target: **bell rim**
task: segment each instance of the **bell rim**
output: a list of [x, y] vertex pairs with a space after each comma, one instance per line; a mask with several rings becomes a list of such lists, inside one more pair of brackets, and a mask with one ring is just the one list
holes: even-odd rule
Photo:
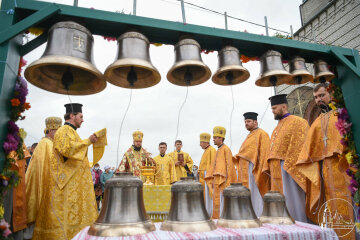
[[322, 73], [321, 73], [315, 76], [312, 82], [313, 83], [318, 84], [316, 83], [321, 83], [320, 80], [321, 77], [325, 77], [325, 81], [329, 82], [335, 78], [335, 74], [334, 74], [331, 72], [324, 72]]
[[[45, 56], [33, 62], [25, 69], [24, 74], [26, 80], [35, 86], [44, 90], [55, 93], [67, 95], [89, 95], [98, 93], [102, 91], [106, 88], [107, 84], [104, 75], [97, 69], [95, 65], [85, 60], [71, 56], [53, 55], [48, 55], [50, 56]], [[98, 82], [100, 83], [100, 87], [95, 91], [87, 91], [77, 92], [73, 93], [72, 91], [55, 91], [50, 89], [52, 88], [47, 88], [48, 84], [41, 86], [37, 85], [38, 82], [33, 80], [31, 77], [36, 69], [44, 65], [49, 65], [49, 63], [53, 65], [65, 66], [69, 66], [69, 61], [73, 61], [77, 62], [77, 65], [70, 65], [85, 70], [89, 70], [90, 73], [97, 77]]]
[[[160, 229], [160, 230], [164, 231], [179, 232], [206, 232], [215, 230], [217, 228], [216, 225], [213, 220], [209, 219], [210, 220], [202, 221], [191, 221], [193, 222], [177, 221], [166, 220], [161, 224]], [[196, 229], [197, 231], [193, 230]]]
[[296, 78], [297, 76], [301, 76], [303, 77], [300, 84], [306, 84], [304, 83], [311, 82], [312, 82], [314, 78], [313, 75], [308, 72], [301, 70], [296, 70], [291, 73], [292, 77], [291, 81], [285, 84], [292, 85], [299, 85], [299, 83], [296, 82]]
[[[104, 76], [108, 82], [116, 86], [124, 88], [139, 89], [147, 88], [152, 87], [159, 83], [161, 80], [161, 76], [159, 72], [155, 66], [150, 62], [141, 59], [131, 58], [124, 58], [122, 59], [118, 59], [112, 63], [112, 64], [107, 67], [104, 73]], [[108, 75], [112, 73], [116, 66], [117, 67], [131, 67], [131, 66], [144, 68], [152, 72], [153, 77], [154, 75], [154, 80], [153, 84], [146, 85], [145, 87], [141, 86], [137, 86], [135, 81], [134, 87], [128, 87], [130, 84], [126, 81], [120, 82], [116, 81], [113, 79], [111, 79]]]
[[[241, 66], [237, 65], [230, 65], [232, 66], [227, 66], [220, 68], [216, 71], [212, 77], [212, 80], [215, 84], [227, 86], [232, 85], [236, 85], [244, 82], [250, 78], [250, 74], [248, 70], [245, 68]], [[228, 84], [222, 79], [218, 77], [221, 74], [230, 70], [241, 71], [244, 73], [242, 77], [237, 78], [237, 80], [233, 79], [232, 84]]]
[[[260, 87], [273, 87], [269, 81], [265, 81], [269, 78], [275, 74], [266, 73], [261, 76], [259, 76], [257, 80], [255, 82], [256, 85]], [[287, 82], [291, 81], [292, 77], [291, 74], [284, 70], [277, 70], [280, 72], [275, 75], [280, 75], [282, 79], [280, 81], [278, 80], [277, 84], [274, 86], [278, 86], [283, 84], [287, 84]], [[261, 82], [264, 82], [262, 85]]]
[[262, 224], [273, 224], [290, 225], [295, 224], [295, 220], [290, 216], [284, 217], [276, 217], [266, 216], [263, 216], [259, 217], [259, 219]]
[[[216, 226], [218, 227], [233, 228], [257, 228], [262, 226], [262, 225], [261, 221], [257, 218], [256, 219], [252, 219], [246, 220], [248, 219], [240, 220], [226, 219], [220, 218], [217, 222]], [[246, 225], [250, 225], [251, 226], [246, 226]]]
[[[156, 229], [155, 225], [154, 224], [151, 220], [145, 220], [147, 221], [132, 223], [116, 224], [115, 222], [114, 224], [108, 223], [94, 223], [89, 227], [88, 234], [92, 236], [110, 237], [121, 236], [130, 236], [135, 235], [144, 234], [155, 231]], [[121, 235], [117, 234], [104, 234], [101, 228], [105, 228], [107, 227], [111, 229], [112, 228], [117, 226], [120, 227], [119, 231], [123, 230], [123, 232]]]
[[[211, 71], [209, 67], [205, 64], [197, 60], [185, 60], [174, 64], [170, 69], [167, 74], [167, 77], [168, 81], [175, 85], [180, 86], [195, 86], [204, 83], [210, 79], [211, 75]], [[180, 81], [173, 77], [171, 73], [175, 71], [178, 68], [184, 66], [195, 66], [204, 67], [205, 71], [205, 73], [203, 77], [198, 79], [196, 82], [192, 82], [188, 85], [185, 81]]]

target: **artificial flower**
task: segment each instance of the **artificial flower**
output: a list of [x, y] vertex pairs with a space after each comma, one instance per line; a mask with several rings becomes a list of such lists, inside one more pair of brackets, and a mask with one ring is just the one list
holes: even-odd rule
[[335, 125], [339, 132], [342, 136], [346, 135], [351, 129], [352, 123], [349, 123], [342, 119], [338, 119], [338, 120], [335, 124]]
[[331, 102], [331, 103], [328, 104], [328, 105], [332, 110], [336, 110], [337, 109], [335, 105], [333, 105], [335, 104]]
[[118, 38], [114, 37], [103, 36], [103, 38], [109, 42], [112, 41], [116, 41], [117, 39]]
[[38, 36], [43, 34], [44, 33], [44, 29], [42, 28], [34, 27], [32, 27], [28, 29], [28, 32], [33, 35]]
[[342, 119], [343, 120], [348, 121], [350, 117], [348, 113], [346, 108], [345, 107], [343, 108], [338, 108], [337, 113], [338, 111], [338, 119]]
[[0, 218], [3, 218], [4, 212], [4, 207], [0, 205]]
[[23, 128], [20, 128], [19, 131], [19, 135], [24, 141], [25, 137], [26, 139], [27, 133]]
[[353, 156], [352, 152], [348, 152], [345, 156], [348, 163], [351, 164], [353, 163]]
[[12, 98], [14, 99], [11, 99], [11, 105], [15, 107], [20, 105], [20, 100], [16, 98]]
[[151, 43], [155, 46], [158, 47], [164, 45], [161, 43]]
[[243, 55], [241, 55], [240, 58], [242, 63], [246, 63], [250, 61], [258, 61], [258, 58], [256, 57], [250, 57]]
[[11, 233], [10, 228], [9, 230], [10, 225], [4, 220], [6, 219], [1, 219], [0, 224], [0, 229], [4, 230], [3, 231], [3, 237], [7, 238]]
[[30, 103], [26, 102], [24, 104], [24, 108], [25, 110], [29, 110], [31, 107]]

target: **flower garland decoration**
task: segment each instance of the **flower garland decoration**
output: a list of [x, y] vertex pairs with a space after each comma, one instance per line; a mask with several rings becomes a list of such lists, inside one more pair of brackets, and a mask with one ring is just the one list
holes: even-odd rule
[[[356, 152], [356, 148], [352, 130], [351, 129], [352, 124], [350, 121], [350, 117], [346, 108], [341, 88], [331, 81], [328, 88], [328, 91], [333, 93], [333, 102], [329, 104], [330, 108], [336, 111], [338, 117], [338, 121], [334, 124], [342, 137], [341, 143], [344, 147], [344, 152], [338, 157], [341, 159], [346, 159], [349, 164], [349, 167], [346, 171], [347, 175], [351, 177], [350, 184], [348, 188], [350, 191], [354, 201], [357, 206], [360, 206], [360, 188], [359, 190], [360, 182], [360, 171], [358, 171], [360, 166], [360, 161], [359, 157]], [[358, 221], [360, 218], [360, 207], [359, 209], [358, 216]], [[357, 228], [360, 228], [360, 223], [356, 223]]]
[[17, 157], [21, 160], [24, 156], [23, 147], [23, 137], [27, 134], [15, 124], [16, 121], [25, 119], [25, 116], [22, 115], [24, 111], [30, 109], [30, 104], [26, 101], [26, 97], [28, 93], [27, 83], [23, 77], [21, 77], [22, 68], [26, 65], [26, 60], [20, 59], [18, 76], [17, 78], [13, 97], [10, 101], [11, 106], [10, 115], [10, 119], [7, 125], [8, 133], [2, 146], [6, 155], [3, 169], [0, 175], [0, 239], [7, 239], [11, 232], [9, 228], [11, 226], [4, 220], [4, 212], [3, 199], [7, 190], [11, 188], [16, 187], [19, 183], [20, 179], [17, 171], [11, 170], [11, 165], [15, 163], [15, 160], [10, 153], [15, 152]]

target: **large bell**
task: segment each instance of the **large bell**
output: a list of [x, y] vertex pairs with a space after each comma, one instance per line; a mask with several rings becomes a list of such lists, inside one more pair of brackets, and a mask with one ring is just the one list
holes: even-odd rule
[[330, 81], [336, 76], [331, 72], [329, 70], [326, 62], [322, 60], [318, 60], [314, 62], [314, 75], [313, 83], [325, 83], [326, 81]]
[[28, 66], [25, 71], [25, 78], [31, 83], [38, 87], [51, 92], [63, 94], [76, 95], [85, 95], [97, 93], [106, 88], [106, 82], [102, 73], [95, 67], [92, 54], [93, 44], [93, 37], [90, 31], [83, 26], [75, 22], [67, 21], [57, 23], [51, 27], [48, 33], [48, 42], [44, 54], [40, 59], [35, 61]]
[[285, 84], [291, 81], [291, 76], [285, 69], [282, 63], [281, 53], [280, 53], [276, 51], [270, 50], [263, 54], [260, 58], [260, 67], [261, 65], [260, 75], [256, 81], [255, 84], [262, 87], [277, 86], [283, 84]]
[[149, 51], [149, 40], [142, 34], [138, 32], [132, 31], [122, 34], [118, 39], [118, 50], [115, 62], [108, 66], [104, 74], [109, 82], [119, 87], [137, 89], [150, 87], [155, 85], [160, 82], [161, 77], [159, 72], [151, 63]]
[[154, 231], [155, 227], [149, 218], [145, 210], [143, 198], [143, 184], [141, 180], [130, 173], [118, 173], [106, 182], [103, 203], [100, 213], [95, 223], [91, 225], [88, 231], [89, 235], [105, 237], [126, 236], [140, 234], [145, 234]]
[[290, 85], [294, 85], [303, 84], [307, 82], [312, 82], [313, 80], [313, 75], [310, 73], [308, 71], [306, 67], [304, 58], [303, 58], [296, 56], [289, 62], [289, 69], [291, 76], [292, 74], [292, 80], [286, 84]]
[[227, 46], [219, 51], [218, 56], [218, 65], [219, 65], [218, 69], [213, 76], [212, 79], [213, 82], [220, 85], [233, 85], [241, 83], [248, 79], [250, 76], [248, 70], [243, 67], [240, 58], [240, 54], [237, 48], [229, 46]]
[[285, 196], [280, 193], [281, 192], [275, 191], [269, 191], [269, 192], [265, 194], [263, 198], [264, 202], [264, 206], [262, 215], [259, 220], [263, 223], [278, 224], [294, 224], [295, 222], [293, 218], [290, 215], [287, 209], [285, 201]]
[[203, 63], [200, 52], [201, 50], [199, 43], [193, 39], [189, 38], [184, 38], [177, 43], [174, 48], [175, 54], [175, 62], [171, 69], [167, 72], [167, 79], [172, 83], [176, 85], [183, 86], [191, 86], [198, 85], [207, 81], [211, 77], [211, 72], [208, 66]]
[[215, 223], [210, 219], [209, 215], [206, 210], [203, 195], [203, 188], [201, 183], [195, 181], [194, 177], [189, 177], [185, 178], [181, 178], [181, 180], [172, 185], [171, 192], [172, 192], [171, 199], [171, 204], [169, 213], [167, 219], [163, 222], [161, 226], [161, 230], [179, 232], [202, 232], [211, 231], [216, 229]]
[[230, 183], [232, 184], [223, 191], [224, 201], [224, 205], [222, 213], [220, 218], [217, 223], [217, 226], [229, 228], [255, 228], [261, 226], [261, 222], [257, 217], [253, 209], [251, 201], [251, 194], [249, 189], [244, 186], [240, 183]]

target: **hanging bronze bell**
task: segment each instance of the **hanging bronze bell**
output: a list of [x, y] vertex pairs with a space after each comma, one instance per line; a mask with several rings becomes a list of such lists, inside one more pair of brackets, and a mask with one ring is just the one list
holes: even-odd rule
[[318, 60], [314, 62], [314, 75], [313, 83], [323, 83], [331, 81], [335, 76], [332, 72], [329, 71], [328, 67], [326, 62], [322, 60]]
[[203, 188], [201, 183], [195, 181], [194, 177], [185, 177], [187, 178], [182, 178], [177, 182], [172, 185], [171, 192], [171, 204], [169, 213], [167, 218], [162, 224], [160, 229], [165, 231], [182, 232], [202, 232], [211, 231], [216, 229], [215, 223], [211, 220], [209, 215], [206, 210], [203, 195]]
[[229, 228], [253, 228], [260, 227], [261, 223], [254, 212], [253, 207], [251, 201], [251, 194], [249, 189], [244, 186], [240, 183], [230, 183], [232, 184], [223, 191], [224, 201], [224, 205], [222, 213], [220, 218], [217, 223], [217, 226]]
[[292, 74], [292, 80], [286, 84], [290, 85], [294, 85], [303, 84], [307, 82], [312, 82], [313, 80], [313, 75], [309, 72], [308, 71], [306, 67], [304, 58], [303, 58], [296, 56], [289, 62], [289, 69], [291, 76]]
[[83, 26], [75, 22], [68, 21], [57, 23], [51, 27], [48, 33], [48, 42], [44, 54], [40, 59], [35, 61], [28, 66], [25, 71], [25, 77], [29, 82], [42, 89], [56, 93], [74, 95], [87, 95], [97, 93], [106, 88], [106, 82], [104, 76], [95, 66], [92, 53], [93, 45], [93, 37], [90, 31]]
[[108, 66], [104, 74], [109, 82], [119, 87], [137, 89], [145, 88], [153, 86], [159, 83], [161, 78], [160, 74], [151, 62], [149, 51], [149, 41], [143, 34], [133, 31], [122, 34], [118, 39], [118, 50], [115, 62]]
[[189, 38], [184, 38], [177, 43], [174, 48], [175, 54], [175, 62], [167, 74], [167, 79], [172, 83], [176, 85], [183, 86], [193, 86], [198, 85], [207, 81], [211, 77], [211, 72], [208, 66], [203, 63], [201, 56], [201, 48], [198, 42], [193, 39]]
[[282, 224], [286, 225], [295, 223], [294, 219], [291, 217], [287, 209], [285, 201], [285, 196], [280, 193], [281, 192], [275, 191], [269, 191], [269, 192], [265, 194], [263, 198], [264, 202], [264, 206], [262, 215], [259, 220], [263, 223], [278, 224]]
[[248, 70], [242, 66], [240, 59], [240, 54], [237, 48], [231, 46], [227, 46], [219, 51], [218, 56], [218, 69], [213, 76], [212, 79], [213, 82], [220, 85], [233, 85], [241, 83], [248, 79], [250, 75]]
[[155, 226], [149, 218], [145, 210], [143, 198], [143, 182], [137, 177], [132, 175], [132, 173], [116, 173], [112, 178], [106, 181], [103, 203], [100, 213], [95, 223], [91, 225], [88, 231], [89, 235], [105, 237], [126, 236], [141, 234], [145, 234], [149, 232], [155, 231]]
[[285, 84], [291, 81], [291, 76], [285, 69], [282, 63], [282, 54], [276, 51], [270, 50], [263, 54], [260, 58], [260, 67], [261, 65], [260, 75], [256, 81], [255, 84], [262, 87], [276, 86], [280, 85]]

